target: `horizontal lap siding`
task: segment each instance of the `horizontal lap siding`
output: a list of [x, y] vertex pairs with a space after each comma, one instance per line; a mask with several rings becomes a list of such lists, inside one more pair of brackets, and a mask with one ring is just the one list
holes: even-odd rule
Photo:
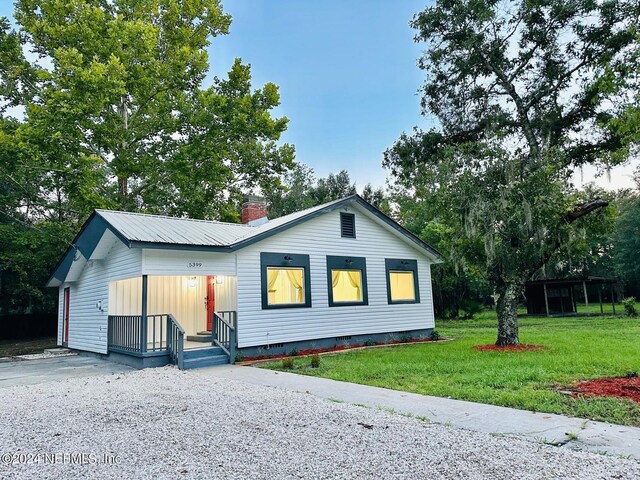
[[[63, 292], [65, 286], [70, 286], [69, 348], [103, 353], [107, 353], [107, 335], [109, 280], [137, 276], [141, 275], [141, 254], [139, 249], [130, 249], [118, 240], [104, 260], [96, 260], [87, 263], [77, 282], [62, 285], [59, 290]], [[60, 309], [59, 335], [61, 335], [62, 317], [62, 309]], [[102, 301], [103, 311], [98, 310], [96, 303]], [[62, 292], [60, 297], [62, 302]]]
[[[430, 328], [434, 327], [431, 286], [430, 263], [420, 252], [359, 211], [355, 211], [356, 217], [356, 238], [341, 238], [340, 233], [340, 220], [339, 211], [334, 211], [301, 224], [238, 252], [238, 298], [239, 346], [243, 347], [342, 336], [391, 332]], [[261, 287], [260, 252], [302, 253], [310, 255], [312, 308], [301, 308], [261, 310]], [[342, 255], [366, 258], [369, 306], [329, 307], [326, 265], [326, 255]], [[385, 258], [418, 259], [419, 282], [421, 303], [388, 305], [385, 266]]]
[[[143, 258], [143, 273], [150, 275], [223, 275], [234, 276], [236, 273], [236, 267], [235, 254], [231, 253], [167, 250], [144, 249]], [[201, 266], [189, 267], [190, 262], [192, 264], [202, 264]]]

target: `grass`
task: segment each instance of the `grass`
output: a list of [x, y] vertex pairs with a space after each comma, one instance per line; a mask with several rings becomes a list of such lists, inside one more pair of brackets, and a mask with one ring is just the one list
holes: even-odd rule
[[29, 354], [42, 353], [44, 349], [56, 347], [56, 337], [44, 337], [42, 338], [19, 340], [0, 340], [0, 357], [4, 357]]
[[[495, 343], [496, 321], [494, 312], [484, 312], [473, 320], [437, 321], [437, 330], [452, 341], [423, 344], [411, 344], [346, 352], [323, 356], [319, 368], [310, 368], [310, 359], [297, 359], [293, 372], [435, 396], [447, 397], [541, 412], [555, 413], [640, 427], [640, 405], [629, 400], [589, 397], [575, 398], [559, 392], [559, 387], [571, 385], [579, 380], [621, 375], [640, 371], [640, 320], [612, 316], [553, 318], [528, 317], [520, 320], [520, 342], [545, 345], [546, 350], [525, 352], [481, 352], [473, 349], [474, 345]], [[282, 363], [269, 363], [264, 368], [279, 369]]]

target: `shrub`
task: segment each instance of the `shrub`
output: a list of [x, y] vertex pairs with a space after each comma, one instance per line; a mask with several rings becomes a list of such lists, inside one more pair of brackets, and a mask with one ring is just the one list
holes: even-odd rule
[[244, 354], [241, 352], [237, 352], [235, 356], [235, 362], [242, 362], [244, 358]]
[[481, 313], [484, 308], [483, 303], [472, 300], [463, 300], [461, 302], [459, 316], [463, 319], [472, 319], [476, 314]]
[[629, 317], [634, 317], [638, 316], [638, 314], [635, 303], [636, 303], [634, 297], [630, 297], [623, 299], [621, 302], [624, 309], [625, 315]]
[[370, 339], [363, 342], [363, 346], [367, 347], [372, 346], [374, 346], [376, 344], [372, 339], [371, 341]]
[[282, 368], [285, 369], [293, 369], [294, 367], [294, 358], [290, 357], [288, 357], [282, 359]]
[[310, 366], [313, 368], [319, 368], [321, 359], [320, 360], [320, 355], [316, 354], [314, 354], [311, 358]]
[[433, 341], [436, 341], [441, 339], [442, 338], [440, 334], [435, 330], [434, 329], [431, 333], [430, 339]]
[[297, 356], [298, 354], [298, 350], [295, 346], [290, 352], [290, 356]]
[[402, 335], [400, 338], [400, 342], [403, 343], [409, 343], [411, 341], [412, 337], [408, 335]]

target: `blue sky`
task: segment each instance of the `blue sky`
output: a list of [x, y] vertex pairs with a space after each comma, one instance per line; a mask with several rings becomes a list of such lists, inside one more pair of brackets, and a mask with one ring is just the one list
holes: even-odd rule
[[212, 73], [220, 76], [225, 74], [236, 56], [251, 64], [255, 87], [270, 81], [280, 86], [281, 102], [276, 114], [288, 116], [290, 123], [283, 140], [296, 146], [297, 160], [313, 167], [319, 177], [346, 168], [360, 188], [368, 182], [383, 186], [386, 174], [381, 166], [382, 152], [394, 142], [402, 132], [421, 122], [418, 92], [423, 76], [415, 64], [421, 50], [413, 41], [413, 32], [408, 24], [413, 15], [424, 8], [425, 1], [362, 0], [309, 2], [297, 0], [226, 0], [224, 7], [233, 17], [230, 34], [213, 40], [210, 53]]
[[[420, 115], [418, 90], [425, 76], [415, 65], [423, 47], [413, 42], [413, 31], [408, 24], [413, 15], [427, 6], [429, 0], [327, 0], [311, 2], [300, 0], [223, 0], [224, 9], [234, 17], [229, 35], [213, 39], [210, 51], [211, 72], [205, 84], [210, 83], [213, 76], [225, 76], [237, 56], [252, 65], [254, 88], [271, 81], [280, 86], [281, 105], [274, 114], [290, 118], [289, 127], [281, 139], [296, 146], [297, 160], [312, 167], [319, 177], [347, 169], [360, 190], [368, 181], [379, 187], [385, 184], [386, 173], [381, 164], [383, 151], [392, 145], [403, 131], [409, 132], [414, 126], [429, 127], [430, 121]], [[605, 176], [595, 180], [603, 188], [632, 187], [631, 173], [638, 161], [630, 165], [613, 169], [610, 183]], [[578, 186], [594, 180], [596, 168], [586, 167], [583, 175], [576, 174], [574, 180]], [[11, 16], [13, 9], [9, 1], [0, 1], [0, 15]]]

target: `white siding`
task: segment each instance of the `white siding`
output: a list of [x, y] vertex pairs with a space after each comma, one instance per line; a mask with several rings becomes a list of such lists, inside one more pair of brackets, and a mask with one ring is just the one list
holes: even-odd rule
[[[91, 351], [99, 353], [107, 353], [107, 326], [109, 287], [109, 281], [113, 279], [124, 278], [141, 275], [141, 251], [137, 249], [130, 249], [118, 240], [114, 245], [105, 259], [89, 261], [85, 266], [77, 282], [60, 285], [60, 305], [63, 304], [63, 291], [66, 286], [70, 286], [70, 306], [69, 337], [68, 346], [75, 349]], [[62, 342], [63, 310], [62, 305], [59, 309], [59, 324], [58, 328], [59, 342]], [[102, 301], [102, 311], [97, 307], [98, 301]]]
[[162, 250], [144, 249], [143, 254], [142, 273], [150, 275], [223, 275], [236, 276], [236, 263], [235, 254], [231, 253], [167, 250]]
[[[404, 331], [434, 327], [430, 269], [430, 262], [424, 254], [358, 210], [350, 208], [356, 215], [356, 238], [342, 238], [340, 234], [340, 222], [339, 211], [330, 212], [291, 228], [281, 233], [238, 251], [238, 331], [240, 347], [353, 335]], [[261, 294], [260, 252], [274, 252], [310, 254], [312, 308], [261, 309]], [[366, 258], [368, 289], [368, 306], [329, 307], [326, 266], [326, 255], [342, 255]], [[388, 305], [385, 268], [385, 258], [417, 259], [421, 303]]]

